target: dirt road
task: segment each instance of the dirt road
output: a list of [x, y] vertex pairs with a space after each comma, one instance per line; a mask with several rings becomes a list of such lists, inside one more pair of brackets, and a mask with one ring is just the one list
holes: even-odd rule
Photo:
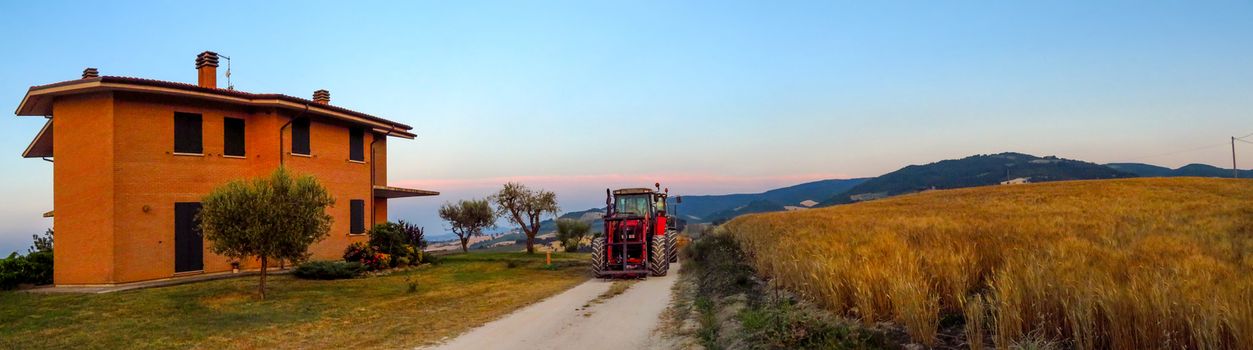
[[671, 274], [664, 277], [652, 277], [634, 284], [622, 294], [593, 303], [614, 283], [610, 280], [594, 279], [540, 302], [517, 311], [501, 319], [491, 322], [431, 349], [451, 350], [510, 349], [658, 349], [664, 348], [653, 333], [671, 299], [671, 288], [675, 282], [678, 268], [677, 263], [670, 268]]

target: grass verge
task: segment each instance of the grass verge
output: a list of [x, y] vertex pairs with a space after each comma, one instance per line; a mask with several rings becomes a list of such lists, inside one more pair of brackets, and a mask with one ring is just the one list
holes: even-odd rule
[[784, 291], [770, 288], [762, 281], [754, 277], [754, 269], [745, 263], [745, 255], [736, 242], [726, 235], [709, 235], [695, 241], [685, 249], [685, 258], [670, 315], [682, 335], [694, 337], [703, 348], [712, 350], [721, 349], [871, 349], [888, 347], [889, 343], [885, 333], [833, 315], [801, 300]]
[[327, 281], [295, 279], [289, 275], [276, 275], [267, 283], [269, 290], [266, 300], [256, 298], [256, 278], [235, 278], [175, 286], [92, 295], [0, 292], [0, 348], [100, 348], [104, 349], [187, 348], [235, 349], [246, 348], [399, 348], [431, 344], [497, 318], [523, 306], [572, 287], [586, 280], [585, 254], [553, 254], [555, 268], [544, 268], [544, 254], [502, 253], [447, 254], [440, 264], [378, 277]]

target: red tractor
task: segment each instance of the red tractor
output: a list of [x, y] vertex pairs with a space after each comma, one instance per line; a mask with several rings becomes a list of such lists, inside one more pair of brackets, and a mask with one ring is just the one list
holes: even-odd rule
[[669, 190], [661, 191], [659, 183], [656, 190], [645, 188], [631, 188], [612, 191], [606, 189], [606, 214], [604, 218], [604, 234], [593, 239], [592, 246], [592, 274], [598, 278], [622, 276], [626, 277], [663, 276], [667, 274], [671, 262], [677, 261], [675, 220], [669, 216], [665, 208]]

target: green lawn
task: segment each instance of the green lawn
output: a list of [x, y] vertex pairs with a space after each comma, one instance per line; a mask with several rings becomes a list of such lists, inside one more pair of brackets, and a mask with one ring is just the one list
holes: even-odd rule
[[[433, 343], [494, 319], [516, 309], [579, 284], [588, 278], [585, 267], [586, 254], [554, 254], [554, 269], [543, 268], [544, 254], [528, 255], [521, 253], [475, 253], [446, 255], [441, 264], [381, 277], [331, 281], [300, 280], [285, 274], [269, 281], [266, 301], [256, 298], [256, 276], [95, 295], [0, 292], [0, 348], [360, 348], [401, 348]], [[408, 293], [407, 278], [419, 282], [417, 293]]]

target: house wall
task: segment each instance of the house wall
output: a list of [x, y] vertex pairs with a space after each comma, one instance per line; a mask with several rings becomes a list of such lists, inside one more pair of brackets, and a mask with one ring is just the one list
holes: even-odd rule
[[[111, 100], [108, 95], [56, 103], [56, 110], [67, 115], [63, 124], [54, 117], [56, 162], [54, 168], [55, 223], [57, 232], [55, 284], [96, 284], [119, 283], [174, 277], [174, 202], [197, 202], [213, 189], [232, 180], [267, 176], [280, 165], [280, 128], [298, 113], [236, 106], [190, 99], [117, 92]], [[349, 161], [348, 126], [312, 116], [309, 157], [289, 155], [290, 127], [283, 130], [283, 161], [294, 174], [315, 176], [337, 201], [327, 212], [334, 218], [330, 235], [310, 248], [313, 259], [339, 259], [348, 244], [366, 240], [366, 234], [349, 235], [350, 199], [365, 199], [367, 224], [376, 202], [372, 199], [368, 149], [365, 163]], [[201, 113], [203, 155], [174, 155], [173, 112]], [[242, 159], [223, 156], [223, 117], [246, 119], [246, 156]], [[205, 240], [204, 272], [230, 271], [230, 259], [211, 253], [211, 242]], [[244, 268], [260, 267], [257, 261], [245, 261]], [[374, 135], [366, 134], [367, 146]], [[386, 218], [385, 205], [379, 208]]]
[[114, 139], [113, 128], [112, 95], [108, 92], [70, 96], [57, 98], [53, 107], [54, 153], [53, 179], [54, 183], [54, 262], [54, 279], [56, 283], [89, 284], [111, 283], [114, 279], [114, 223], [113, 212], [114, 198], [112, 162], [114, 157], [113, 149], [107, 147]]
[[[373, 208], [372, 185], [370, 181], [369, 153], [366, 149], [366, 162], [354, 162], [349, 160], [349, 130], [346, 125], [332, 124], [328, 120], [314, 118], [310, 128], [310, 157], [287, 154], [285, 162], [288, 169], [297, 174], [313, 175], [334, 197], [337, 203], [327, 211], [335, 218], [329, 236], [323, 241], [309, 248], [315, 259], [340, 259], [347, 245], [355, 242], [367, 240], [365, 233], [350, 235], [350, 200], [357, 199], [366, 201], [365, 218], [368, 225]], [[284, 123], [299, 112], [280, 112], [281, 119]], [[373, 136], [367, 132], [363, 141], [366, 148], [372, 140]], [[284, 134], [284, 143], [290, 145], [290, 131]]]

